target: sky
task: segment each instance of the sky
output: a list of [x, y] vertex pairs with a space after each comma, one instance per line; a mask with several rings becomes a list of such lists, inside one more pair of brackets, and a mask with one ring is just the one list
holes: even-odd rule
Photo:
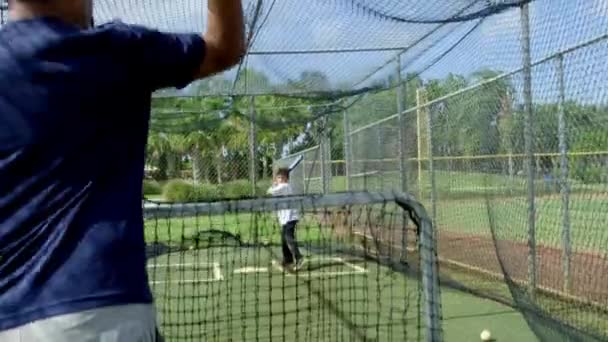
[[[250, 51], [278, 51], [409, 47], [438, 24], [415, 24], [394, 22], [368, 13], [356, 7], [353, 3], [365, 4], [379, 11], [402, 17], [421, 19], [443, 18], [471, 0], [430, 0], [426, 1], [404, 0], [264, 0], [260, 22], [264, 24]], [[521, 40], [521, 10], [514, 8], [487, 18], [450, 52], [427, 70], [429, 64], [449, 49], [476, 25], [477, 21], [448, 24], [402, 56], [403, 73], [425, 70], [421, 76], [425, 79], [441, 78], [451, 73], [468, 75], [483, 68], [506, 71], [522, 67]], [[589, 39], [608, 33], [608, 0], [535, 0], [530, 5], [531, 57], [536, 60]], [[395, 73], [396, 64], [392, 63], [378, 72], [366, 82], [359, 81], [396, 56], [395, 50], [381, 52], [333, 53], [299, 55], [287, 54], [249, 56], [248, 65], [264, 72], [273, 82], [280, 83], [296, 78], [302, 71], [315, 70], [326, 73], [333, 85], [347, 83], [361, 88]], [[206, 21], [206, 2], [197, 0], [97, 0], [95, 9], [98, 21], [102, 22], [114, 18], [176, 32], [202, 31]], [[574, 53], [566, 57], [567, 89], [574, 97], [592, 99], [605, 98], [605, 93], [596, 86], [607, 82], [608, 78], [603, 61], [607, 56], [606, 42]], [[534, 88], [536, 97], [552, 99], [556, 91], [555, 62], [534, 69]], [[245, 7], [249, 8], [258, 0], [244, 0]], [[235, 73], [231, 71], [221, 77], [233, 78]]]

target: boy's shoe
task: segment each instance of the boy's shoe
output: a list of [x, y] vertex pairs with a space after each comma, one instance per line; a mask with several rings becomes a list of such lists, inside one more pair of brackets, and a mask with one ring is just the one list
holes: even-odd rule
[[281, 267], [285, 270], [290, 271], [293, 267], [293, 263], [291, 262], [282, 261], [281, 263]]
[[301, 269], [304, 263], [304, 259], [303, 257], [299, 257], [301, 258], [297, 259], [295, 264], [293, 268], [295, 272], [296, 271], [300, 269]]

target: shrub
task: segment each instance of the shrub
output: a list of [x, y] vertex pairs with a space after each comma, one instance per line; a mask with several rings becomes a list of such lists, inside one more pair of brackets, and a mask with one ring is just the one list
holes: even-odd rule
[[[206, 183], [195, 185], [189, 182], [182, 180], [172, 180], [165, 184], [162, 194], [165, 200], [172, 202], [194, 202], [207, 201], [225, 198], [235, 199], [242, 198], [248, 198], [252, 197], [251, 190], [251, 183], [247, 180], [237, 180], [224, 183], [219, 185]], [[264, 196], [271, 183], [270, 179], [257, 182], [256, 191], [256, 196]]]
[[197, 202], [213, 200], [218, 198], [221, 194], [217, 186], [210, 184], [201, 184], [197, 185], [181, 180], [172, 180], [166, 184], [163, 190], [163, 196], [165, 200], [172, 202]]
[[574, 178], [579, 180], [586, 184], [595, 184], [604, 182], [605, 174], [605, 168], [602, 164], [598, 162], [594, 163], [585, 160], [577, 163], [573, 163], [574, 165], [572, 172]]
[[265, 196], [267, 191], [270, 187], [272, 183], [272, 180], [270, 179], [263, 179], [265, 180], [261, 180], [255, 185], [257, 185], [256, 189], [257, 191], [256, 195], [259, 196]]
[[[251, 190], [251, 182], [248, 180], [243, 179], [239, 180], [236, 180], [224, 183], [219, 188], [221, 191], [221, 197], [226, 198], [248, 198], [252, 197]], [[256, 185], [256, 189], [255, 196], [265, 196], [267, 191], [271, 184], [271, 180], [266, 179], [264, 180], [259, 180]]]
[[[606, 169], [607, 161], [605, 157], [595, 156], [590, 155], [588, 156], [576, 156], [571, 159], [571, 172], [573, 177], [587, 184], [603, 183], [608, 175]], [[608, 140], [604, 127], [599, 126], [581, 134], [577, 135], [572, 147], [572, 151], [583, 152], [598, 152], [608, 150]]]
[[233, 180], [235, 181], [226, 182], [220, 187], [222, 191], [222, 197], [229, 198], [237, 198], [250, 197], [252, 196], [251, 191], [251, 183], [247, 180]]
[[153, 195], [160, 195], [162, 192], [162, 187], [157, 181], [149, 180], [144, 180], [143, 185], [143, 192], [144, 196]]
[[218, 197], [222, 197], [221, 190], [217, 185], [206, 183], [205, 183], [194, 186], [195, 190], [195, 199], [192, 201], [208, 201], [217, 199]]
[[163, 189], [163, 196], [165, 200], [173, 202], [191, 202], [196, 200], [196, 193], [195, 186], [192, 184], [182, 180], [172, 180], [167, 182]]

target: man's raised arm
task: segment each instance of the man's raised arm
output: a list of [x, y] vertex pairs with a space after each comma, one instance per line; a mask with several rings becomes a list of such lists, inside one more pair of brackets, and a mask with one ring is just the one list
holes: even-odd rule
[[202, 78], [225, 70], [233, 66], [238, 63], [245, 52], [245, 44], [243, 12], [242, 7], [241, 0], [208, 0], [208, 24], [206, 33], [203, 35], [206, 45], [206, 51], [205, 56], [195, 77]]

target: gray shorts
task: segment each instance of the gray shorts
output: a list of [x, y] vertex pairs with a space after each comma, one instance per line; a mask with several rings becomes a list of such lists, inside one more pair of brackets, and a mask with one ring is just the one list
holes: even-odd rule
[[0, 332], [0, 342], [64, 342], [68, 341], [72, 342], [157, 342], [156, 312], [154, 306], [149, 304], [131, 304], [127, 305], [112, 306], [52, 317], [32, 322], [15, 328]]

